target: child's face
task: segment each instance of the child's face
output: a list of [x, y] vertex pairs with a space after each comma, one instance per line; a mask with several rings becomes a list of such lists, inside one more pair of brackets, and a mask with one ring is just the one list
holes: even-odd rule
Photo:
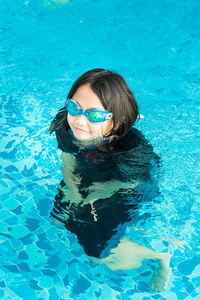
[[[70, 127], [75, 137], [79, 138], [80, 139], [88, 139], [92, 138], [101, 137], [107, 133], [112, 129], [112, 117], [110, 120], [102, 122], [94, 123], [90, 122], [86, 116], [84, 115], [73, 116], [68, 113], [67, 119]], [[82, 85], [84, 86], [79, 87], [75, 93], [72, 98], [80, 105], [83, 110], [94, 109], [96, 109], [105, 110], [105, 109], [101, 103], [101, 102], [97, 95], [94, 93], [89, 84]]]

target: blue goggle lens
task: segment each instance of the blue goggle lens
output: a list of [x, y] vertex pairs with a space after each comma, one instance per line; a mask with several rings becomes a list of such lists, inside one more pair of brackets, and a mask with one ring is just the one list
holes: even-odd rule
[[78, 106], [74, 102], [70, 101], [67, 105], [67, 107], [66, 107], [68, 112], [73, 116], [77, 116], [80, 112], [80, 110]]

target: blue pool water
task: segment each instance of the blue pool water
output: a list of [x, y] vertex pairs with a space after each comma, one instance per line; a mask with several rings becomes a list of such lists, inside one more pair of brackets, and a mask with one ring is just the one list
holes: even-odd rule
[[[200, 44], [200, 2], [196, 0], [183, 1], [162, 0], [129, 0], [125, 1], [73, 0], [66, 2], [20, 0], [1, 2], [1, 86], [0, 122], [1, 126], [1, 150], [0, 255], [0, 299], [102, 299], [132, 299], [136, 300], [161, 299], [200, 299], [200, 257], [199, 253], [200, 183], [200, 166], [199, 162], [200, 146], [200, 66], [199, 62]], [[53, 200], [57, 191], [56, 187], [62, 179], [60, 154], [54, 135], [49, 136], [48, 127], [56, 112], [61, 107], [74, 80], [84, 72], [95, 67], [110, 69], [123, 75], [134, 92], [144, 118], [136, 125], [152, 143], [154, 150], [162, 159], [159, 201], [145, 204], [140, 213], [148, 216], [145, 222], [139, 221], [133, 226], [144, 229], [147, 237], [140, 237], [140, 231], [134, 231], [128, 225], [126, 234], [131, 237], [145, 241], [146, 245], [157, 251], [170, 251], [172, 255], [171, 263], [172, 273], [167, 291], [159, 293], [153, 291], [147, 286], [156, 265], [153, 261], [143, 265], [138, 270], [113, 272], [104, 266], [92, 264], [78, 243], [76, 236], [53, 223], [49, 215], [53, 205]]]

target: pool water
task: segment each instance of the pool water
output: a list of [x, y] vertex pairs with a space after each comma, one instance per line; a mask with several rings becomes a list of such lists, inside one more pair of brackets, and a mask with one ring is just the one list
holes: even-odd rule
[[[200, 146], [200, 66], [199, 62], [200, 40], [200, 20], [199, 16], [200, 4], [198, 0], [163, 1], [153, 0], [102, 1], [96, 0], [42, 1], [21, 0], [1, 3], [1, 83], [1, 103], [0, 113], [1, 135], [1, 154], [0, 265], [0, 299], [120, 299], [124, 300], [129, 299], [200, 299], [199, 219], [200, 215], [200, 166], [199, 162]], [[74, 235], [61, 226], [55, 225], [50, 217], [57, 186], [62, 179], [60, 152], [57, 148], [56, 138], [48, 133], [49, 124], [64, 101], [74, 80], [84, 72], [97, 67], [113, 70], [122, 74], [132, 89], [139, 104], [141, 113], [145, 116], [136, 125], [152, 144], [156, 153], [162, 158], [161, 177], [159, 182], [160, 194], [158, 201], [145, 204], [140, 213], [149, 217], [144, 222], [142, 218], [135, 224], [127, 225], [126, 235], [143, 241], [155, 251], [170, 251], [172, 255], [171, 263], [172, 273], [168, 287], [165, 291], [159, 293], [151, 290], [148, 285], [156, 266], [154, 261], [146, 262], [137, 270], [112, 272], [106, 266], [96, 265], [89, 260]], [[132, 230], [133, 227], [142, 228], [146, 236], [142, 236], [138, 230]]]

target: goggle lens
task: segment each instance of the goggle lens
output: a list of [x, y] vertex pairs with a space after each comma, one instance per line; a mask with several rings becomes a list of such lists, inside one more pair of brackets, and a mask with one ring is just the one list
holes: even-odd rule
[[87, 116], [90, 121], [91, 122], [95, 122], [93, 123], [97, 122], [101, 122], [104, 121], [105, 117], [106, 112], [105, 114], [105, 112], [95, 111], [89, 111], [88, 113], [87, 111]]
[[77, 106], [75, 102], [69, 101], [68, 102], [66, 106], [67, 111], [71, 114], [69, 115], [75, 116], [79, 115], [80, 111], [79, 107]]

